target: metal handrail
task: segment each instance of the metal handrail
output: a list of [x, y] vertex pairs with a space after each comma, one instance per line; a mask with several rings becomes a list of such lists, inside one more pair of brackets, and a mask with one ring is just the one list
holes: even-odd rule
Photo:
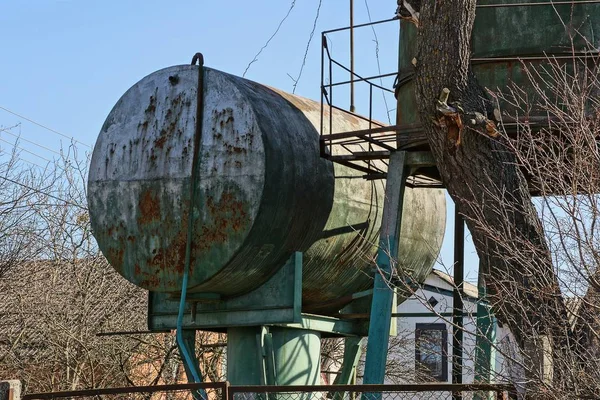
[[190, 390], [211, 389], [221, 390], [222, 400], [234, 400], [235, 393], [283, 393], [298, 392], [302, 393], [315, 392], [391, 393], [414, 392], [467, 392], [482, 391], [495, 392], [499, 397], [514, 390], [513, 384], [495, 384], [483, 383], [461, 384], [439, 383], [363, 385], [300, 385], [278, 386], [257, 386], [253, 385], [233, 386], [227, 381], [210, 383], [196, 383], [127, 387], [107, 388], [26, 394], [21, 398], [25, 400], [52, 399], [64, 398], [85, 397], [134, 393], [153, 393], [157, 392]]
[[220, 389], [224, 394], [224, 399], [228, 399], [227, 394], [229, 386], [229, 382], [225, 381], [224, 382], [204, 383], [192, 383], [180, 384], [160, 385], [110, 388], [89, 389], [85, 390], [64, 391], [26, 394], [22, 398], [22, 400], [49, 399], [80, 397], [86, 397], [106, 395], [124, 394], [133, 393], [150, 393], [168, 391], [197, 390], [206, 389]]

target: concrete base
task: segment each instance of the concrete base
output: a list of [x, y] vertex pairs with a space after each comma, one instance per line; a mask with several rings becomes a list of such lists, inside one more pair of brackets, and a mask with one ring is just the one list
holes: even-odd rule
[[320, 333], [316, 331], [292, 328], [259, 326], [259, 327], [228, 328], [227, 367], [227, 373], [228, 381], [233, 385], [314, 385], [320, 383]]

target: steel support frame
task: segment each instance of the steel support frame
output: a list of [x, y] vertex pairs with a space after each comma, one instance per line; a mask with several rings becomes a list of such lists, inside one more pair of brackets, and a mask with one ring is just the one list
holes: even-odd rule
[[[452, 362], [452, 384], [462, 384], [463, 362], [463, 333], [464, 311], [464, 305], [463, 300], [464, 292], [463, 288], [464, 278], [464, 221], [455, 205], [454, 232], [454, 277], [453, 300], [453, 314], [452, 318], [453, 326], [453, 338], [452, 347], [453, 351]], [[462, 393], [455, 392], [453, 395], [453, 400], [462, 399]]]
[[399, 151], [391, 154], [387, 177], [382, 221], [376, 262], [377, 268], [374, 279], [374, 288], [371, 308], [365, 368], [363, 380], [363, 384], [382, 384], [384, 380], [393, 307], [394, 289], [391, 283], [393, 269], [397, 260], [404, 191], [406, 179], [408, 174], [407, 163], [407, 152]]
[[[359, 337], [346, 337], [344, 340], [344, 351], [342, 367], [334, 382], [334, 385], [345, 385], [354, 384], [356, 369], [362, 353], [362, 348], [363, 338]], [[334, 400], [342, 400], [341, 396], [334, 397]]]

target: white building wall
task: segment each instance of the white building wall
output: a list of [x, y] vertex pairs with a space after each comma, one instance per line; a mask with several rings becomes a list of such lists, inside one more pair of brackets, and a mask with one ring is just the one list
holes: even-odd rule
[[[398, 335], [390, 339], [390, 351], [388, 357], [388, 371], [391, 375], [386, 379], [386, 383], [410, 383], [417, 382], [415, 352], [415, 335], [417, 324], [445, 324], [447, 331], [447, 378], [445, 382], [452, 383], [452, 337], [453, 333], [452, 318], [453, 299], [452, 294], [453, 286], [432, 272], [426, 281], [423, 289], [419, 289], [415, 294], [397, 307], [397, 312], [403, 316], [397, 318], [398, 326]], [[475, 376], [476, 324], [475, 316], [477, 309], [476, 300], [477, 288], [472, 285], [466, 284], [465, 291], [472, 296], [465, 296], [463, 300], [465, 312], [463, 320], [463, 383], [473, 383]], [[505, 329], [499, 328], [497, 332], [497, 340], [500, 346], [504, 346], [504, 352], [509, 351], [511, 355], [502, 355], [496, 352], [496, 369], [498, 373], [493, 379], [497, 382], [506, 382], [511, 377], [517, 376], [520, 372], [514, 369], [514, 364], [506, 361], [514, 356], [514, 340], [509, 332]], [[427, 302], [432, 296], [438, 303], [432, 308]]]

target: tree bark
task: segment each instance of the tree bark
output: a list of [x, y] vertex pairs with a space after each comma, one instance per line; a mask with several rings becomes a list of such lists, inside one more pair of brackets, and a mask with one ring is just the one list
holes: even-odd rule
[[555, 340], [566, 337], [567, 329], [565, 308], [542, 227], [529, 193], [527, 181], [517, 166], [515, 156], [502, 145], [501, 140], [492, 139], [483, 128], [465, 125], [461, 134], [461, 143], [457, 146], [452, 131], [458, 127], [441, 123], [438, 99], [444, 87], [450, 90], [449, 104], [459, 104], [463, 108], [459, 112], [464, 122], [475, 112], [490, 116], [490, 104], [484, 91], [478, 84], [470, 69], [470, 38], [475, 15], [475, 0], [431, 0], [422, 2], [418, 35], [415, 72], [417, 101], [419, 116], [443, 180], [460, 213], [464, 216], [472, 236], [481, 264], [494, 310], [506, 322], [521, 345], [527, 340], [538, 335], [549, 335]]

